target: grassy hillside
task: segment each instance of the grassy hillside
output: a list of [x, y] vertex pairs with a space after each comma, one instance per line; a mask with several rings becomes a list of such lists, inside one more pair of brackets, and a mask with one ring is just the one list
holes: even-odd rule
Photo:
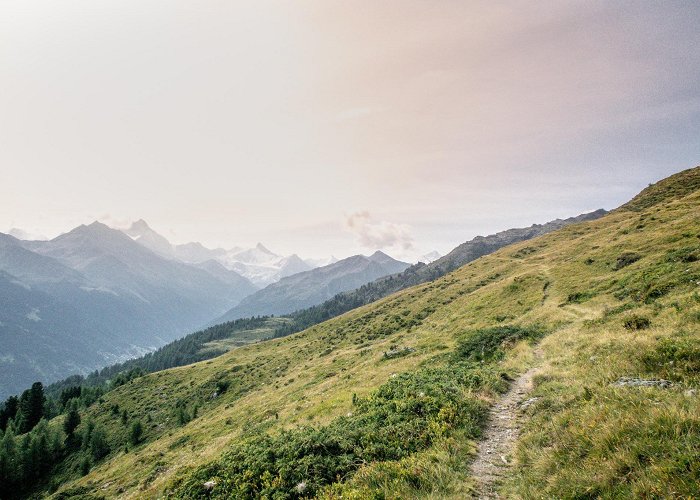
[[[411, 288], [294, 335], [238, 348], [218, 358], [141, 377], [108, 393], [81, 416], [105, 429], [112, 452], [81, 478], [78, 464], [67, 462], [52, 476], [58, 497], [73, 495], [137, 498], [215, 494], [277, 492], [281, 498], [318, 494], [329, 498], [464, 497], [472, 488], [467, 466], [487, 407], [507, 386], [507, 379], [535, 363], [532, 344], [540, 339], [543, 356], [528, 423], [517, 452], [517, 466], [503, 488], [511, 496], [699, 496], [700, 402], [696, 391], [700, 376], [700, 191], [686, 188], [700, 178], [698, 168], [655, 185], [651, 194], [596, 221], [571, 226], [539, 238], [501, 249], [433, 282]], [[621, 377], [670, 380], [668, 387], [614, 385]], [[140, 444], [129, 444], [129, 428], [137, 419], [145, 429]], [[266, 460], [252, 460], [262, 450]], [[304, 476], [291, 490], [286, 485]]]
[[[134, 374], [144, 372], [149, 373], [201, 361], [215, 357], [231, 349], [251, 342], [290, 335], [407, 288], [439, 278], [469, 262], [495, 251], [510, 244], [531, 239], [575, 223], [594, 220], [605, 215], [606, 211], [601, 209], [597, 211], [562, 220], [555, 220], [541, 225], [535, 224], [527, 228], [515, 228], [484, 237], [479, 236], [460, 245], [445, 256], [429, 264], [418, 263], [401, 272], [380, 278], [351, 291], [339, 293], [321, 304], [293, 312], [282, 317], [254, 317], [219, 324], [183, 337], [139, 358], [108, 366], [85, 377], [75, 375], [51, 384], [47, 389], [47, 395], [57, 400], [63, 390], [80, 386], [92, 388], [99, 386], [105, 391], [109, 389], [116, 378], [133, 378]], [[384, 260], [391, 259], [379, 252], [375, 257]]]

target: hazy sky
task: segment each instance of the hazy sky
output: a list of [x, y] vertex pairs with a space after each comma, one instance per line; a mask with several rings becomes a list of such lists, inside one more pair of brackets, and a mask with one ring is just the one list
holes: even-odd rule
[[275, 252], [337, 257], [382, 248], [399, 257], [450, 248], [476, 235], [619, 205], [649, 183], [676, 171], [700, 164], [700, 1], [559, 2], [382, 1], [80, 0], [1, 0], [0, 5], [0, 232], [15, 226], [51, 236], [96, 219], [115, 224], [142, 217], [174, 242], [199, 241], [211, 246], [249, 245], [261, 240]]

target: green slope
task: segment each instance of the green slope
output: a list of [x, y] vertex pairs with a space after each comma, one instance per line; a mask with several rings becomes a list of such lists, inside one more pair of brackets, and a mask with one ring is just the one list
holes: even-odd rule
[[[596, 221], [570, 226], [539, 238], [501, 249], [433, 282], [411, 288], [294, 335], [236, 349], [215, 359], [141, 377], [105, 395], [103, 401], [84, 411], [83, 422], [91, 419], [106, 431], [113, 452], [80, 478], [77, 463], [65, 462], [52, 476], [61, 483], [58, 494], [133, 498], [200, 495], [245, 496], [268, 492], [277, 498], [321, 494], [331, 498], [464, 497], [471, 491], [468, 463], [487, 406], [507, 387], [507, 380], [533, 363], [532, 343], [542, 336], [543, 361], [534, 394], [540, 399], [528, 409], [530, 417], [517, 451], [517, 464], [502, 488], [513, 497], [697, 496], [700, 455], [700, 405], [697, 394], [700, 327], [700, 192], [696, 189], [700, 167], [667, 179], [626, 206]], [[621, 377], [666, 378], [675, 384], [669, 388], [635, 388], [610, 385]], [[145, 431], [141, 444], [126, 446], [130, 422], [142, 421]], [[262, 464], [253, 465], [253, 453], [274, 450]], [[184, 424], [178, 417], [182, 408], [190, 417], [196, 405], [197, 417]], [[381, 419], [400, 434], [386, 434], [376, 420]], [[125, 409], [129, 417], [125, 426], [118, 415]], [[324, 490], [330, 480], [338, 484]], [[204, 484], [213, 480], [211, 492]]]

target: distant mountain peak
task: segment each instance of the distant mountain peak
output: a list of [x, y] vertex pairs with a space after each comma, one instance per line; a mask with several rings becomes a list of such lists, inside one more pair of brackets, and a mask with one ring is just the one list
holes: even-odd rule
[[149, 230], [151, 229], [147, 222], [143, 219], [138, 219], [140, 220], [135, 221], [131, 224], [130, 229], [132, 231], [138, 231]]
[[258, 242], [255, 248], [260, 251], [271, 255], [275, 255], [274, 253], [267, 248], [260, 242]]
[[151, 228], [144, 219], [140, 219], [132, 223], [130, 227], [122, 232], [138, 243], [154, 252], [162, 256], [171, 257], [173, 253], [173, 248], [169, 241], [163, 236]]
[[370, 260], [377, 263], [398, 262], [398, 261], [387, 254], [380, 250], [378, 250], [368, 257], [369, 261]]
[[287, 264], [303, 265], [300, 271], [284, 276], [284, 271], [280, 280], [247, 297], [216, 321], [221, 322], [249, 316], [275, 314], [285, 314], [321, 303], [338, 293], [353, 290], [380, 277], [400, 272], [407, 268], [409, 264], [398, 261], [378, 250], [372, 256], [354, 255], [334, 263], [312, 269], [305, 262], [294, 255], [282, 259]]
[[115, 230], [104, 224], [98, 221], [95, 221], [89, 224], [83, 224], [64, 234], [71, 235], [69, 234], [86, 235], [100, 235], [109, 234]]

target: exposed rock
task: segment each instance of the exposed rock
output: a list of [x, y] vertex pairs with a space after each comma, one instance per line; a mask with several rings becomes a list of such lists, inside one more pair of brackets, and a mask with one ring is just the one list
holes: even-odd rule
[[520, 405], [522, 409], [526, 409], [536, 402], [541, 398], [537, 397], [532, 397], [534, 398], [530, 398], [522, 402]]
[[621, 377], [615, 382], [610, 385], [617, 387], [659, 387], [666, 388], [670, 387], [674, 384], [668, 380], [660, 379], [644, 379], [629, 377]]

